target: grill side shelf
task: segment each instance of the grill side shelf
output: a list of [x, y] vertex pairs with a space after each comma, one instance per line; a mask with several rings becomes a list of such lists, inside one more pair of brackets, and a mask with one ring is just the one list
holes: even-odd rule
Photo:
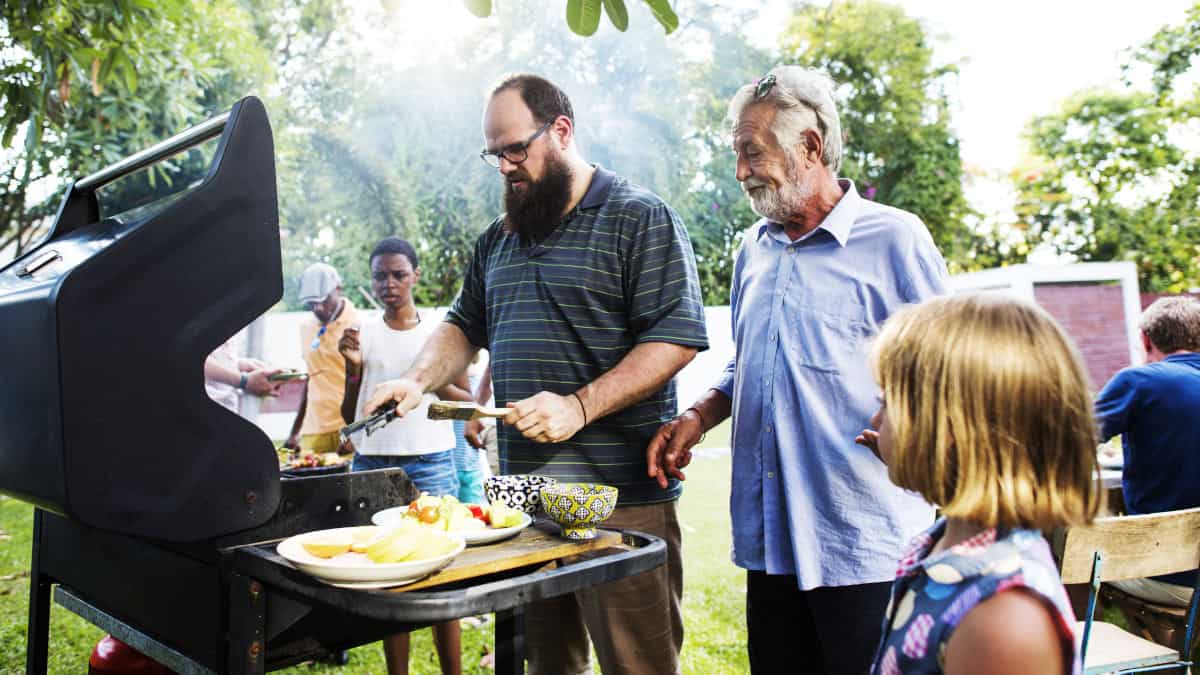
[[[298, 570], [275, 552], [276, 542], [243, 547], [230, 551], [232, 569], [262, 582], [267, 588], [304, 602], [332, 608], [365, 618], [391, 622], [430, 623], [517, 608], [537, 600], [551, 598], [652, 570], [666, 562], [666, 543], [654, 536], [631, 530], [602, 530], [602, 536], [592, 542], [568, 542], [548, 533], [552, 523], [537, 523], [512, 540], [465, 552], [441, 573], [408, 587], [379, 590], [354, 590], [331, 586]], [[558, 567], [546, 570], [544, 563], [559, 560]]]

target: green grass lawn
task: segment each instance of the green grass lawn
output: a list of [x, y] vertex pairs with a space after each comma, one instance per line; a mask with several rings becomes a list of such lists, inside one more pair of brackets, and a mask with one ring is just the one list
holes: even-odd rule
[[[687, 470], [688, 480], [680, 510], [684, 547], [685, 579], [684, 615], [686, 636], [682, 657], [684, 673], [711, 674], [748, 672], [744, 622], [744, 574], [729, 562], [728, 478], [729, 456], [697, 457]], [[23, 672], [24, 667], [32, 507], [0, 495], [0, 674]], [[50, 673], [62, 674], [86, 673], [89, 652], [103, 632], [62, 608], [52, 604], [51, 621]], [[347, 667], [301, 666], [282, 671], [290, 673], [385, 673], [382, 652], [378, 645], [367, 645], [351, 651], [351, 662]], [[492, 644], [492, 625], [489, 621], [480, 628], [463, 627], [463, 660], [465, 673], [490, 673], [477, 664]], [[433, 675], [439, 672], [428, 629], [414, 635], [411, 673]], [[705, 446], [720, 447], [728, 444], [728, 427], [723, 424], [707, 436]]]

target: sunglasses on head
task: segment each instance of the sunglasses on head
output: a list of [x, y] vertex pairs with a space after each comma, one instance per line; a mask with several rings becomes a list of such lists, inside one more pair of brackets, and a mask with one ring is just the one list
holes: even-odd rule
[[754, 94], [754, 100], [760, 100], [766, 97], [777, 82], [776, 74], [769, 74], [757, 81]]

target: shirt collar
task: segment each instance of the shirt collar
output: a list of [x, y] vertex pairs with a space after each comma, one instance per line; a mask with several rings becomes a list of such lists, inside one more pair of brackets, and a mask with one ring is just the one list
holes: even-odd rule
[[934, 545], [945, 534], [946, 518], [940, 518], [927, 530], [916, 537], [901, 558], [897, 572], [897, 577], [915, 576], [922, 571], [934, 581], [941, 583], [957, 583], [961, 580], [984, 575], [1012, 565], [1012, 558], [1019, 555], [1016, 547], [1008, 542], [996, 542], [1016, 533], [1027, 539], [1037, 534], [1030, 530], [1005, 531], [989, 528], [960, 543], [934, 555], [928, 555]]
[[[816, 228], [826, 230], [844, 248], [847, 244], [851, 229], [860, 212], [863, 199], [858, 193], [851, 179], [839, 178], [838, 183], [843, 191], [843, 195], [832, 210]], [[782, 225], [766, 219], [761, 219], [757, 235], [759, 238], [771, 225], [782, 230]]]
[[577, 208], [582, 209], [589, 209], [598, 207], [604, 204], [607, 200], [615, 178], [615, 174], [598, 165], [593, 165], [595, 170], [588, 189]]

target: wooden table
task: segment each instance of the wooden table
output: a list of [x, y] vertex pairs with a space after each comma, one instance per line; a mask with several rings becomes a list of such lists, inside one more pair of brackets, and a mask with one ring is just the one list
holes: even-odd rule
[[559, 527], [552, 522], [536, 521], [513, 538], [487, 545], [469, 546], [450, 563], [446, 568], [418, 582], [390, 589], [399, 592], [404, 592], [447, 585], [452, 583], [565, 559], [609, 549], [630, 549], [622, 541], [621, 533], [611, 530], [598, 530], [597, 538], [581, 541], [564, 539], [559, 533]]

